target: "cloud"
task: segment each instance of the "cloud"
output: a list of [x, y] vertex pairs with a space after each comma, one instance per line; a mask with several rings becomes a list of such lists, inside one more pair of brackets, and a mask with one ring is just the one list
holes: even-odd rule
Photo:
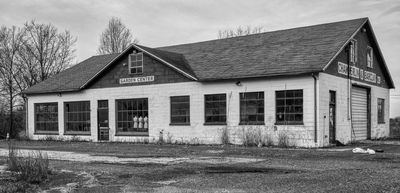
[[[106, 0], [102, 1], [90, 0], [20, 0], [16, 1], [0, 0], [0, 24], [9, 26], [14, 25], [21, 25], [27, 21], [35, 18], [38, 22], [51, 23], [55, 25], [61, 30], [67, 29], [74, 35], [78, 37], [77, 48], [77, 60], [80, 61], [96, 54], [100, 34], [105, 28], [109, 18], [113, 16], [120, 17], [125, 24], [129, 27], [144, 45], [154, 47], [215, 39], [219, 29], [232, 28], [241, 25], [263, 26], [268, 31], [364, 17], [369, 17], [386, 60], [396, 85], [400, 87], [400, 50], [400, 37], [398, 33], [400, 29], [400, 1], [396, 0], [311, 0], [270, 0], [266, 1], [262, 0], [243, 1], [237, 0], [204, 0], [200, 1], [190, 0], [137, 0], [133, 1], [117, 0]], [[400, 94], [400, 90], [396, 89], [393, 93]], [[397, 107], [392, 105], [392, 109]]]

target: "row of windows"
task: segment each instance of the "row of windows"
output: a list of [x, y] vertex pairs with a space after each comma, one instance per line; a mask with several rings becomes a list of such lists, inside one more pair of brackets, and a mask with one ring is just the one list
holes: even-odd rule
[[[358, 45], [356, 40], [352, 39], [350, 42], [350, 62], [354, 64], [357, 63], [358, 55]], [[367, 67], [372, 68], [373, 68], [373, 51], [372, 47], [368, 46], [367, 49], [367, 56], [366, 54], [367, 62]]]
[[[124, 99], [116, 100], [116, 115], [117, 133], [126, 133], [135, 132], [144, 133], [148, 132], [149, 119], [148, 110], [148, 98], [138, 98], [136, 99]], [[276, 124], [303, 124], [303, 90], [286, 90], [284, 91], [276, 91]], [[78, 102], [64, 102], [65, 129], [66, 133], [83, 134], [90, 134], [90, 101], [80, 101]], [[240, 125], [251, 125], [264, 124], [264, 92], [247, 92], [245, 93], [240, 93]], [[227, 102], [226, 94], [213, 94], [204, 96], [204, 108], [205, 124], [226, 124], [227, 118]], [[35, 129], [39, 132], [58, 132], [58, 103], [37, 103], [35, 106]], [[170, 98], [170, 121], [172, 125], [190, 125], [190, 96], [174, 96]], [[385, 115], [384, 99], [377, 98], [377, 115], [378, 123], [384, 123]], [[108, 105], [99, 105], [99, 108], [108, 108]]]
[[[303, 90], [287, 90], [285, 91], [276, 91], [276, 124], [303, 124]], [[264, 124], [264, 92], [247, 92], [245, 93], [240, 93], [240, 125], [253, 125]], [[205, 124], [226, 124], [227, 109], [226, 94], [215, 94], [213, 95], [204, 95], [204, 100]], [[190, 100], [189, 96], [175, 96], [170, 98], [171, 108], [171, 124], [181, 124], [185, 125], [190, 124]]]

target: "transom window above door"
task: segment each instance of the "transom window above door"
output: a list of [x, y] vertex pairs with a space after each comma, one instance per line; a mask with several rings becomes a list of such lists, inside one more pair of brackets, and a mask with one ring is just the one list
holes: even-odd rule
[[129, 55], [129, 73], [132, 74], [142, 74], [143, 72], [143, 54], [141, 51], [140, 53], [136, 53], [132, 54]]

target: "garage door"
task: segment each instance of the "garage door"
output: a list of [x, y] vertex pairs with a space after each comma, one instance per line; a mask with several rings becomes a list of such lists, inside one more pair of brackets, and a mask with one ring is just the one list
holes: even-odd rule
[[367, 89], [353, 86], [352, 89], [352, 122], [353, 130], [352, 135], [355, 140], [363, 140], [367, 139], [367, 129], [368, 125], [367, 106], [368, 104]]

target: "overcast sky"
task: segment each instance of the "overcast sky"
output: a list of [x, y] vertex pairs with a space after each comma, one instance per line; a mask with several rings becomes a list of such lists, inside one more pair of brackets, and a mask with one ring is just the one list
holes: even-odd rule
[[[375, 32], [382, 51], [397, 87], [400, 87], [400, 0], [394, 0], [263, 0], [236, 1], [232, 0], [142, 0], [106, 0], [102, 1], [86, 0], [9, 0], [0, 0], [0, 24], [8, 26], [14, 25], [20, 26], [27, 21], [34, 19], [39, 22], [53, 24], [61, 30], [68, 30], [79, 39], [76, 46], [77, 63], [95, 54], [99, 43], [99, 36], [106, 26], [109, 18], [115, 16], [120, 18], [139, 40], [141, 44], [151, 47], [154, 47], [215, 39], [219, 29], [233, 28], [240, 25], [263, 26], [268, 31], [364, 17], [369, 17]], [[391, 92], [391, 117], [400, 115], [400, 88]]]

